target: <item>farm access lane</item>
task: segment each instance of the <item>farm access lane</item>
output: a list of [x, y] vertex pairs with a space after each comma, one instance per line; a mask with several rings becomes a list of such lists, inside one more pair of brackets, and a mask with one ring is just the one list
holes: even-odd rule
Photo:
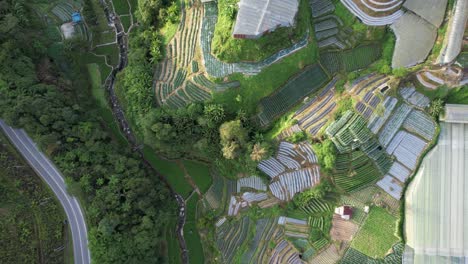
[[73, 245], [74, 263], [81, 264], [87, 264], [91, 263], [88, 245], [87, 230], [86, 223], [81, 208], [76, 198], [71, 196], [67, 193], [64, 178], [48, 158], [40, 151], [32, 140], [28, 136], [24, 130], [20, 129], [14, 129], [6, 124], [3, 120], [0, 120], [0, 126], [9, 139], [38, 175], [47, 183], [59, 200], [67, 216], [72, 235]]

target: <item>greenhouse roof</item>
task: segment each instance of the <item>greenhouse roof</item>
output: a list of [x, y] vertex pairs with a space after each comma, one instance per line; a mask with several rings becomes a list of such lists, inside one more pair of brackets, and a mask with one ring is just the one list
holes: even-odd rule
[[233, 34], [236, 35], [240, 35], [257, 36], [263, 34], [264, 32], [273, 30], [279, 26], [290, 26], [294, 25], [294, 21], [299, 5], [298, 0], [240, 0], [239, 5], [239, 9]]
[[403, 16], [394, 23], [391, 27], [395, 33], [396, 37], [396, 42], [395, 49], [392, 60], [392, 67], [396, 68], [401, 67], [408, 67], [413, 66], [425, 60], [432, 48], [437, 36], [437, 32], [436, 28], [425, 20], [411, 12], [406, 12]]
[[439, 27], [443, 20], [447, 3], [447, 0], [408, 0], [404, 3], [404, 7], [408, 9], [415, 13], [419, 16], [423, 18], [434, 26]]
[[440, 118], [444, 121], [450, 123], [463, 123], [468, 124], [468, 105], [447, 104], [445, 108], [445, 114], [443, 118]]

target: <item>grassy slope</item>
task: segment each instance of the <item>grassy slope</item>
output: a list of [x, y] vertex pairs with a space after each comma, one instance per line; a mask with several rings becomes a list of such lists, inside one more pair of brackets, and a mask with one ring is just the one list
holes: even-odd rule
[[187, 218], [186, 222], [184, 226], [184, 235], [189, 251], [189, 255], [190, 263], [204, 263], [204, 257], [202, 245], [200, 241], [200, 237], [196, 225], [196, 208], [198, 200], [196, 195], [193, 195], [187, 202]]
[[236, 6], [237, 0], [219, 0], [218, 5], [219, 13], [212, 44], [212, 51], [215, 56], [224, 61], [230, 62], [245, 61], [260, 61], [272, 55], [278, 51], [287, 47], [298, 41], [306, 32], [310, 24], [310, 10], [308, 7], [308, 1], [302, 0], [300, 6], [297, 16], [296, 25], [294, 28], [280, 28], [271, 33], [265, 35], [257, 39], [236, 39], [231, 36], [236, 18], [235, 13], [232, 17], [224, 11], [230, 6]]
[[201, 163], [189, 160], [184, 160], [183, 163], [188, 173], [191, 177], [202, 193], [204, 193], [208, 190], [211, 185], [213, 181], [212, 176], [211, 178], [210, 171], [208, 165]]
[[145, 157], [153, 166], [157, 170], [165, 176], [171, 186], [174, 190], [186, 199], [192, 190], [192, 188], [184, 178], [184, 173], [180, 167], [173, 161], [165, 160], [157, 156], [153, 150], [149, 147], [145, 146], [143, 150]]
[[367, 219], [360, 231], [356, 236], [351, 245], [352, 247], [373, 258], [383, 258], [392, 246], [394, 244], [400, 240], [394, 235], [397, 219], [386, 211], [385, 209], [378, 207], [372, 207], [370, 211]]

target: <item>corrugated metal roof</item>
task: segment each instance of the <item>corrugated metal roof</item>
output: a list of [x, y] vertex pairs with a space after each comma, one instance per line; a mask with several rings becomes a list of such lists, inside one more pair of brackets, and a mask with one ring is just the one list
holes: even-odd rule
[[270, 31], [279, 26], [292, 26], [298, 9], [298, 0], [241, 0], [239, 3], [239, 9], [233, 34], [238, 35], [258, 36], [267, 31]]

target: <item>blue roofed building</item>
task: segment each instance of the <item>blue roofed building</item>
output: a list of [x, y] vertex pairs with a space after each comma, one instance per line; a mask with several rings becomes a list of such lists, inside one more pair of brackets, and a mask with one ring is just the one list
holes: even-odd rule
[[72, 22], [74, 23], [78, 23], [82, 21], [82, 18], [80, 13], [79, 12], [75, 12], [73, 13], [72, 14]]

